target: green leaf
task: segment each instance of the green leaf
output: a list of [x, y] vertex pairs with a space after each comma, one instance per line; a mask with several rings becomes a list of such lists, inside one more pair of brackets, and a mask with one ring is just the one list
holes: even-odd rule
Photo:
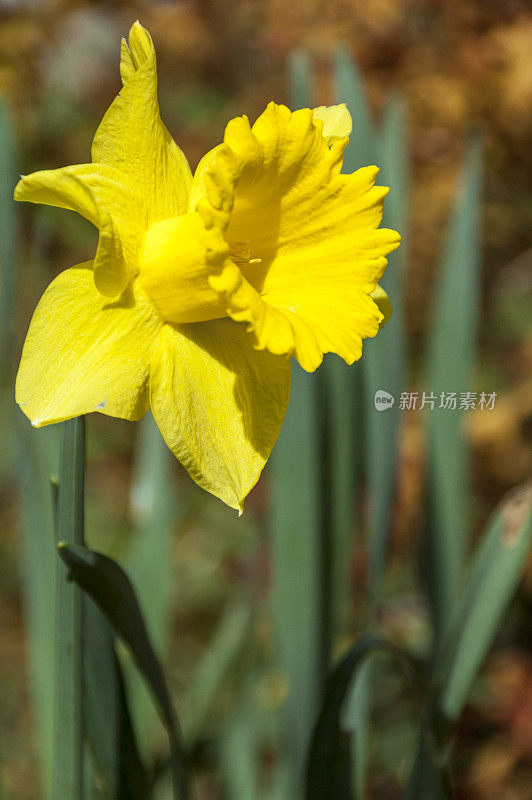
[[172, 582], [171, 537], [172, 523], [178, 508], [171, 480], [172, 457], [151, 415], [147, 414], [138, 424], [138, 439], [135, 456], [135, 465], [130, 495], [131, 514], [135, 527], [133, 543], [127, 555], [127, 570], [135, 589], [150, 636], [159, 650], [165, 650], [167, 646], [170, 611], [170, 593]]
[[352, 687], [346, 700], [344, 723], [345, 730], [351, 732], [351, 758], [350, 762], [353, 780], [353, 800], [362, 800], [366, 795], [366, 787], [371, 737], [371, 712], [373, 704], [373, 693], [375, 674], [374, 658], [368, 657], [360, 666], [353, 679]]
[[456, 721], [462, 710], [473, 681], [493, 639], [505, 610], [517, 587], [532, 540], [532, 487], [528, 485], [513, 492], [504, 500], [493, 516], [477, 547], [465, 584], [455, 605], [446, 637], [436, 654], [434, 680], [435, 705], [445, 724]]
[[120, 708], [121, 712], [119, 734], [119, 745], [120, 781], [118, 793], [118, 800], [149, 800], [152, 795], [151, 778], [145, 768], [137, 748], [136, 736], [134, 732], [127, 699], [125, 686], [118, 661], [116, 661], [116, 668], [119, 679], [120, 697]]
[[[137, 424], [137, 437], [134, 470], [130, 493], [130, 512], [134, 527], [131, 547], [125, 557], [125, 566], [136, 592], [149, 635], [157, 651], [162, 654], [167, 653], [172, 594], [175, 578], [171, 552], [173, 522], [180, 510], [171, 480], [172, 457], [150, 413]], [[128, 690], [129, 704], [142, 751], [146, 756], [150, 753], [155, 712], [145, 684], [132, 663], [129, 654], [121, 654]]]
[[236, 603], [227, 609], [193, 676], [185, 696], [183, 704], [184, 712], [182, 716], [184, 736], [190, 750], [202, 732], [207, 720], [210, 709], [222, 686], [223, 682], [238, 656], [242, 651], [249, 635], [251, 620], [251, 610], [247, 604]]
[[306, 800], [344, 800], [351, 797], [353, 790], [351, 770], [351, 750], [348, 733], [344, 730], [341, 720], [343, 707], [349, 689], [357, 673], [366, 662], [367, 658], [378, 652], [384, 652], [396, 657], [410, 672], [417, 673], [417, 667], [408, 655], [388, 642], [372, 638], [360, 639], [348, 652], [334, 669], [327, 682], [324, 701], [313, 734], [309, 752], [307, 769]]
[[13, 311], [16, 306], [17, 278], [19, 273], [17, 248], [18, 232], [13, 191], [18, 175], [14, 133], [6, 104], [0, 100], [0, 267], [0, 387], [12, 386], [11, 362], [13, 351], [13, 325], [15, 318]]
[[312, 100], [314, 92], [314, 84], [312, 71], [309, 56], [303, 51], [299, 50], [292, 54], [289, 66], [290, 73], [289, 75], [291, 103], [294, 110], [312, 107], [313, 103]]
[[174, 786], [174, 795], [177, 800], [185, 800], [188, 796], [188, 784], [186, 758], [180, 739], [177, 720], [166, 684], [161, 666], [152, 648], [139, 605], [129, 578], [119, 565], [103, 554], [81, 547], [62, 545], [59, 550], [73, 580], [91, 597], [132, 652], [138, 666], [145, 677], [157, 701], [160, 713], [169, 738]]
[[24, 416], [13, 407], [11, 398], [11, 412], [5, 417], [12, 420], [15, 413], [15, 452], [22, 513], [21, 541], [22, 547], [21, 565], [23, 598], [28, 641], [28, 665], [33, 715], [44, 797], [51, 797], [53, 750], [54, 683], [55, 579], [57, 554], [54, 542], [55, 535], [53, 520], [52, 497], [50, 490], [50, 476], [57, 471], [57, 459], [59, 448], [59, 425], [33, 430]]
[[428, 350], [425, 392], [435, 396], [435, 407], [426, 411], [428, 434], [428, 480], [429, 508], [428, 551], [429, 565], [427, 586], [431, 597], [437, 631], [444, 631], [448, 621], [449, 599], [455, 597], [462, 579], [466, 556], [467, 528], [467, 492], [468, 476], [467, 449], [462, 431], [463, 415], [457, 403], [457, 410], [439, 408], [440, 393], [461, 393], [471, 390], [480, 297], [479, 284], [479, 225], [482, 151], [480, 142], [474, 140], [466, 152], [462, 184], [447, 231], [439, 284], [435, 299]]
[[84, 716], [88, 741], [92, 751], [94, 763], [99, 779], [98, 783], [103, 783], [107, 796], [114, 798], [117, 794], [120, 773], [119, 754], [120, 710], [120, 699], [119, 678], [116, 668], [116, 658], [114, 654], [114, 633], [101, 613], [90, 598], [84, 597], [83, 619], [84, 623], [84, 639], [83, 643], [84, 667]]
[[258, 716], [256, 706], [256, 681], [247, 680], [241, 695], [241, 701], [233, 717], [226, 722], [219, 743], [221, 769], [224, 782], [224, 796], [229, 800], [243, 800], [247, 798], [260, 798], [260, 768], [259, 764], [260, 744], [260, 731], [258, 727]]
[[439, 766], [436, 756], [426, 733], [421, 731], [416, 757], [406, 790], [403, 796], [403, 800], [449, 800], [452, 796], [449, 786], [447, 772], [444, 767]]
[[380, 143], [378, 131], [372, 121], [371, 114], [362, 78], [356, 64], [347, 49], [339, 47], [335, 57], [335, 97], [337, 103], [345, 102], [353, 120], [353, 128], [348, 145], [344, 153], [344, 172], [352, 173], [359, 168], [377, 163], [378, 156], [380, 152]]
[[[291, 400], [279, 439], [275, 447], [270, 461], [272, 553], [272, 605], [279, 660], [288, 682], [289, 692], [285, 710], [284, 730], [286, 734], [283, 745], [291, 755], [296, 782], [302, 777], [309, 736], [317, 716], [322, 669], [320, 600], [321, 586], [321, 522], [320, 421], [317, 386], [317, 374], [307, 374], [294, 362], [292, 369]], [[292, 793], [297, 796], [296, 788]]]
[[[378, 182], [392, 188], [385, 200], [383, 225], [399, 231], [404, 238], [399, 250], [391, 254], [381, 284], [387, 292], [393, 307], [393, 315], [375, 338], [365, 341], [363, 357], [365, 408], [364, 445], [368, 501], [367, 527], [369, 558], [370, 603], [377, 601], [384, 575], [397, 473], [397, 442], [399, 423], [399, 398], [405, 383], [405, 366], [406, 344], [402, 303], [402, 288], [405, 259], [404, 242], [408, 188], [408, 160], [406, 150], [406, 129], [404, 104], [398, 99], [388, 102], [382, 125], [381, 150], [378, 163], [383, 163]], [[394, 398], [393, 405], [383, 410], [375, 406], [375, 395], [380, 390], [384, 390]]]
[[355, 467], [353, 449], [356, 424], [357, 398], [354, 394], [355, 385], [352, 374], [355, 368], [346, 364], [336, 355], [327, 355], [320, 369], [321, 389], [327, 417], [327, 425], [322, 466], [323, 477], [321, 491], [327, 493], [324, 511], [323, 550], [323, 581], [329, 584], [322, 588], [322, 595], [328, 591], [330, 608], [321, 610], [330, 617], [323, 623], [329, 627], [328, 646], [344, 633], [350, 609], [349, 576], [349, 563], [355, 532], [354, 505], [355, 483]]
[[149, 776], [139, 754], [129, 712], [123, 679], [115, 651], [116, 635], [104, 616], [92, 600], [86, 594], [83, 598], [84, 604], [84, 716], [88, 741], [91, 748], [95, 770], [98, 777], [98, 784], [110, 800], [147, 800], [152, 789]]

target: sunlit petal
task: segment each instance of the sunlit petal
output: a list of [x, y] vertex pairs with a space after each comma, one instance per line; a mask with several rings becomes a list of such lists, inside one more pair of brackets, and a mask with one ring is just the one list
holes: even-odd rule
[[328, 145], [322, 134], [322, 121], [314, 121], [311, 109], [291, 113], [286, 107], [270, 104], [252, 128], [244, 116], [228, 124], [223, 146], [203, 162], [195, 177], [191, 194], [207, 224], [222, 228], [230, 248], [245, 247], [248, 258], [227, 263], [209, 282], [224, 297], [228, 314], [237, 321], [246, 321], [258, 347], [295, 356], [307, 371], [319, 366], [325, 352], [335, 352], [350, 364], [361, 356], [363, 339], [375, 335], [384, 317], [372, 296], [387, 263], [386, 255], [398, 246], [400, 238], [396, 232], [379, 228], [386, 188], [374, 186], [378, 168], [369, 166], [349, 175], [340, 174], [345, 138]]
[[177, 327], [166, 324], [154, 355], [150, 382], [152, 412], [167, 444], [197, 483], [235, 509], [242, 509], [244, 499], [256, 482], [278, 436], [289, 400], [290, 364], [287, 359], [253, 349], [252, 342], [244, 327], [226, 319]]
[[115, 169], [103, 164], [83, 164], [52, 170], [41, 171], [22, 178], [15, 189], [15, 199], [59, 207], [75, 211], [87, 219], [99, 229], [99, 242], [94, 264], [94, 277], [97, 288], [102, 294], [112, 297], [119, 295], [137, 271], [137, 255], [143, 231], [141, 206], [132, 188], [124, 182], [123, 176]]
[[95, 135], [92, 150], [92, 161], [110, 165], [120, 170], [129, 184], [134, 185], [143, 204], [146, 227], [153, 223], [186, 212], [191, 181], [191, 172], [185, 157], [173, 140], [160, 118], [157, 94], [157, 80], [155, 51], [149, 33], [137, 22], [132, 26], [129, 36], [129, 44], [122, 43], [121, 73], [124, 84], [122, 89], [106, 113]]
[[89, 262], [62, 272], [50, 285], [41, 299], [33, 316], [25, 342], [16, 383], [16, 400], [35, 427], [99, 410], [108, 415], [132, 420], [140, 418], [148, 409], [148, 381], [150, 360], [162, 323], [150, 304], [134, 285], [123, 294], [119, 301], [111, 302], [95, 289], [91, 269], [93, 265]]

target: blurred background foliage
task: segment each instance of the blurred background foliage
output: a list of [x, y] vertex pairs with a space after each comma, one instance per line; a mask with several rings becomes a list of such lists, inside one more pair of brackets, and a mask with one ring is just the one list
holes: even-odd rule
[[[253, 120], [271, 98], [293, 106], [350, 100], [355, 124], [349, 169], [371, 160], [383, 165], [383, 182], [402, 183], [400, 206], [389, 210], [406, 237], [391, 266], [403, 274], [392, 290], [402, 297], [382, 348], [367, 346], [367, 362], [346, 373], [328, 359], [321, 379], [295, 374], [293, 409], [269, 470], [253, 491], [242, 519], [196, 488], [158, 442], [148, 421], [137, 426], [95, 415], [88, 420], [87, 536], [90, 546], [110, 554], [131, 572], [156, 649], [161, 653], [187, 741], [193, 742], [199, 771], [198, 798], [294, 798], [293, 765], [304, 761], [304, 740], [319, 704], [318, 683], [329, 658], [341, 656], [360, 631], [375, 632], [420, 657], [431, 651], [431, 618], [438, 592], [431, 597], [424, 543], [447, 542], [435, 532], [431, 451], [438, 422], [419, 410], [401, 411], [391, 423], [366, 407], [368, 387], [438, 392], [437, 381], [466, 369], [465, 390], [498, 392], [493, 411], [474, 410], [454, 419], [468, 486], [454, 543], [443, 557], [463, 561], [504, 494], [530, 477], [532, 422], [532, 251], [530, 235], [532, 216], [532, 14], [527, 3], [516, 0], [200, 0], [185, 2], [76, 2], [72, 0], [2, 0], [0, 6], [0, 212], [2, 398], [0, 476], [0, 757], [5, 795], [13, 800], [42, 798], [41, 763], [47, 761], [50, 661], [51, 502], [45, 476], [57, 471], [58, 438], [54, 428], [33, 433], [12, 406], [12, 379], [35, 300], [58, 270], [92, 257], [97, 233], [73, 213], [30, 207], [12, 208], [9, 199], [17, 173], [87, 161], [94, 129], [119, 88], [118, 43], [137, 16], [153, 35], [158, 57], [161, 113], [168, 128], [194, 167], [206, 150], [220, 142], [227, 119], [244, 112]], [[459, 719], [453, 765], [456, 797], [474, 800], [530, 800], [532, 793], [532, 561], [528, 560], [517, 592]], [[369, 762], [367, 789], [370, 798], [397, 798], [407, 780], [414, 746], [412, 694], [398, 673], [386, 664], [358, 679], [375, 687], [373, 743], [357, 740], [353, 748]], [[470, 192], [482, 192], [480, 272], [444, 245], [450, 210], [455, 207], [455, 241], [473, 204], [457, 205], [457, 185], [467, 157]], [[441, 275], [450, 262], [472, 280], [470, 304], [456, 298], [471, 338], [470, 374], [447, 324]], [[145, 689], [121, 652], [142, 753], [164, 757], [165, 743]], [[328, 599], [335, 611], [324, 624], [314, 569], [326, 560], [340, 598]], [[340, 549], [324, 551], [317, 521], [325, 513], [317, 494], [329, 503], [330, 530]], [[482, 134], [482, 189], [474, 184], [470, 135]], [[344, 481], [328, 481], [315, 431], [326, 437], [329, 471]], [[291, 442], [307, 442], [305, 458], [290, 462]], [[354, 702], [347, 724], [373, 712]], [[408, 162], [392, 152], [402, 131]], [[427, 340], [441, 357], [427, 366]], [[391, 424], [397, 448], [378, 431]], [[353, 55], [361, 75], [351, 75], [347, 52]], [[405, 359], [405, 373], [392, 376], [397, 359]], [[349, 453], [340, 446], [347, 434], [355, 442]], [[453, 307], [453, 283], [449, 283], [447, 306]], [[362, 372], [366, 395], [357, 386]], [[373, 493], [381, 485], [382, 504]]]

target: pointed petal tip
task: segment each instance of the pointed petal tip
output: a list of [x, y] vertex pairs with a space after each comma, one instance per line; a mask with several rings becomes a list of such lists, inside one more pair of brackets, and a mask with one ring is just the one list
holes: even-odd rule
[[20, 195], [22, 195], [24, 187], [25, 182], [27, 177], [26, 175], [20, 175], [19, 179], [14, 189], [13, 196], [14, 200], [19, 201], [25, 199]]

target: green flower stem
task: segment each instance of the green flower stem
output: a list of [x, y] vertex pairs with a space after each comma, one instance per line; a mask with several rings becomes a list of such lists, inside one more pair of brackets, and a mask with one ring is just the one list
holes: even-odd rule
[[[83, 756], [82, 669], [82, 631], [83, 621], [81, 589], [68, 579], [68, 570], [58, 557], [56, 581], [55, 683], [53, 781], [52, 797], [63, 800], [84, 800]], [[56, 538], [57, 544], [65, 542], [84, 546], [84, 483], [85, 461], [85, 425], [84, 416], [62, 423]]]

